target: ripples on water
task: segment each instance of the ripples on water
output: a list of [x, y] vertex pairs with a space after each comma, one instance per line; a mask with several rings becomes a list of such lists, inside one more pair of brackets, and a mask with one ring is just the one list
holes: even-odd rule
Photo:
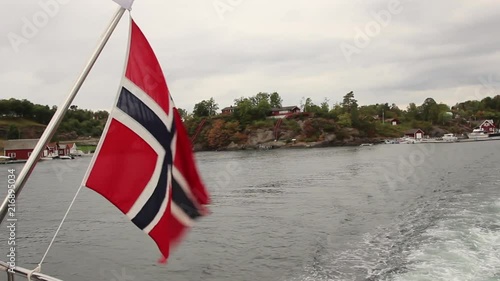
[[[65, 280], [114, 280], [115, 274], [124, 271], [137, 280], [266, 280], [289, 281], [364, 280], [376, 281], [425, 280], [500, 280], [500, 179], [497, 175], [500, 165], [499, 142], [423, 146], [411, 145], [384, 145], [369, 147], [236, 152], [200, 153], [196, 155], [204, 178], [213, 196], [212, 215], [201, 220], [171, 257], [167, 268], [155, 264], [158, 253], [153, 243], [103, 199], [88, 189], [82, 191], [43, 269]], [[70, 169], [64, 169], [63, 162], [41, 163], [23, 194], [19, 209], [20, 227], [18, 232], [20, 264], [33, 267], [38, 261], [81, 180], [89, 159], [78, 159]], [[0, 237], [1, 249], [7, 243]]]
[[[409, 191], [408, 186], [417, 194], [421, 192], [393, 217], [394, 221], [386, 225], [382, 225], [364, 234], [362, 239], [349, 244], [349, 249], [342, 251], [326, 251], [318, 261], [307, 267], [306, 274], [289, 280], [434, 280], [500, 280], [500, 204], [499, 195], [500, 179], [497, 174], [500, 161], [498, 156], [499, 148], [492, 143], [487, 147], [494, 150], [480, 154], [478, 147], [458, 147], [466, 150], [453, 150], [448, 147], [439, 147], [437, 154], [430, 158], [420, 170], [415, 172], [428, 177], [418, 176], [416, 182], [409, 181], [402, 189]], [[429, 173], [435, 175], [428, 178]]]

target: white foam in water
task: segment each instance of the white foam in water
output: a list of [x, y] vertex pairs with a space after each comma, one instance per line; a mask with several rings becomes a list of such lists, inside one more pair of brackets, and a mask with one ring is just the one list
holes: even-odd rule
[[463, 281], [470, 280], [478, 281], [483, 280], [500, 280], [500, 228], [498, 224], [500, 220], [500, 200], [485, 206], [480, 206], [476, 211], [465, 210], [458, 212], [448, 219], [440, 221], [437, 226], [428, 230], [423, 235], [426, 239], [424, 243], [417, 246], [417, 248], [412, 250], [407, 258], [407, 272], [389, 276], [384, 280], [405, 281], [417, 280], [422, 281], [427, 280], [431, 281], [444, 280], [448, 281], [457, 280]]
[[301, 274], [291, 278], [284, 278], [285, 281], [409, 281], [487, 281], [500, 280], [500, 200], [491, 201], [491, 195], [462, 193], [451, 196], [418, 202], [399, 217], [394, 223], [366, 234], [362, 242], [346, 250], [339, 252], [326, 249], [315, 256], [314, 262], [306, 266]]
[[[341, 252], [328, 253], [321, 257], [320, 263], [310, 265], [304, 269], [304, 274], [285, 281], [352, 281], [356, 280], [403, 281], [485, 281], [500, 280], [500, 201], [485, 203], [480, 200], [476, 201], [467, 194], [462, 194], [456, 204], [448, 201], [443, 211], [448, 214], [442, 217], [433, 225], [420, 233], [416, 230], [417, 221], [408, 223], [410, 216], [404, 216], [407, 223], [402, 225], [409, 228], [412, 233], [405, 236], [385, 236], [390, 233], [384, 231], [367, 234], [362, 247]], [[412, 216], [420, 219], [434, 213], [437, 209], [429, 207], [413, 211]], [[403, 245], [410, 247], [400, 251], [393, 251], [395, 245]]]

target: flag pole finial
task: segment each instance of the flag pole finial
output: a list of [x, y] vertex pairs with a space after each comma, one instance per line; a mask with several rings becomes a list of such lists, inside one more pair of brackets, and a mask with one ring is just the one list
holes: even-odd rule
[[115, 2], [125, 9], [129, 10], [130, 11], [131, 11], [134, 0], [112, 0]]

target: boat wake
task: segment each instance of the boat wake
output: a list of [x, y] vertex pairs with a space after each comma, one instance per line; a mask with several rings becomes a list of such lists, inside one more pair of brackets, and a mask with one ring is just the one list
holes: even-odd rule
[[408, 267], [407, 271], [400, 274], [390, 275], [380, 280], [393, 280], [397, 281], [408, 280], [500, 280], [500, 270], [498, 266], [500, 262], [500, 226], [498, 222], [500, 218], [500, 200], [487, 204], [481, 204], [477, 210], [465, 209], [456, 205], [447, 217], [425, 232], [422, 236], [425, 242], [412, 249], [407, 258]]
[[289, 281], [324, 281], [335, 280], [356, 281], [360, 280], [371, 281], [448, 280], [500, 280], [500, 270], [497, 266], [500, 262], [500, 200], [486, 203], [483, 198], [474, 199], [470, 194], [455, 194], [454, 196], [438, 199], [432, 203], [428, 202], [415, 203], [414, 207], [406, 213], [399, 215], [397, 222], [388, 227], [380, 228], [370, 233], [365, 234], [364, 239], [357, 245], [349, 245], [350, 250], [340, 251], [329, 251], [326, 246], [321, 251], [317, 251], [312, 263], [305, 268], [305, 273]]

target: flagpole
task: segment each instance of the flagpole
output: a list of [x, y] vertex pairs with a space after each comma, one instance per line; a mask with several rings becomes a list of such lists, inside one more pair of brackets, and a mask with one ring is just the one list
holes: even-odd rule
[[[16, 201], [28, 178], [42, 154], [44, 148], [53, 136], [69, 107], [73, 101], [95, 63], [126, 10], [125, 8], [120, 7], [116, 12], [101, 39], [95, 51], [82, 72], [78, 78], [69, 95], [62, 105], [58, 108], [30, 156], [20, 173], [18, 174], [13, 193]], [[0, 225], [3, 221], [7, 213], [10, 199], [12, 195], [8, 194], [0, 207]]]

